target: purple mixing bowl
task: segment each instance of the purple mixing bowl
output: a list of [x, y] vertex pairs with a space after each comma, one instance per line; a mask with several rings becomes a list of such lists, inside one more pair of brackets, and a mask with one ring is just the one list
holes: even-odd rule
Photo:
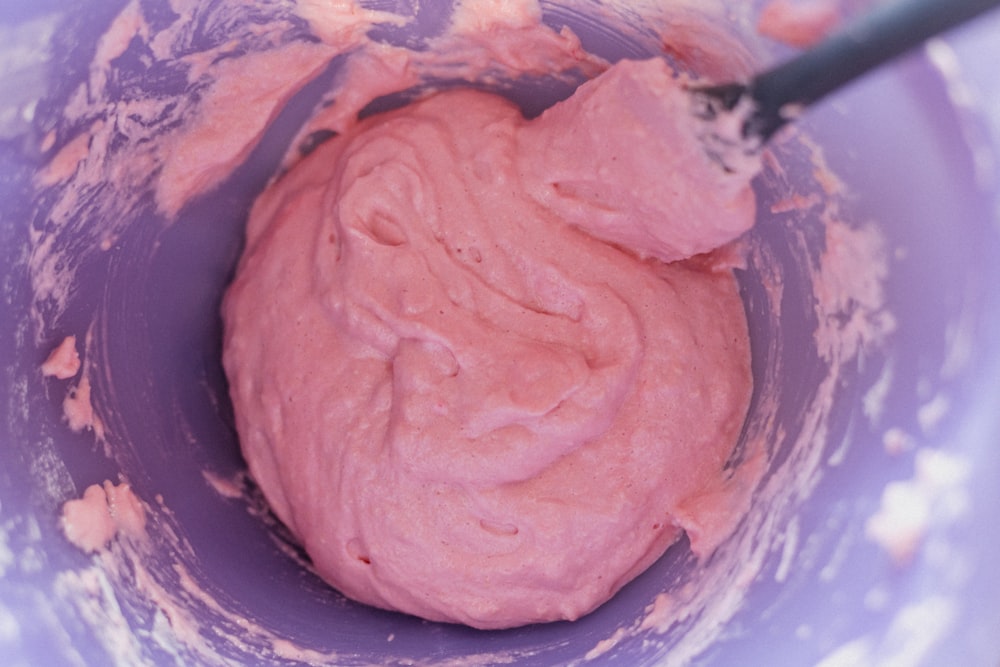
[[[643, 618], [655, 598], [693, 568], [681, 543], [596, 612], [580, 620], [490, 633], [425, 621], [348, 602], [307, 571], [277, 527], [239, 498], [227, 498], [206, 482], [205, 471], [229, 480], [243, 470], [220, 362], [220, 298], [239, 255], [246, 213], [337, 68], [337, 62], [289, 104], [251, 155], [219, 188], [189, 204], [167, 227], [146, 198], [129, 212], [135, 218], [107, 252], [84, 253], [90, 223], [82, 211], [56, 233], [63, 248], [82, 248], [76, 277], [63, 309], [36, 303], [29, 268], [32, 226], [44, 230], [54, 199], [32, 181], [51, 155], [38, 148], [71, 92], [84, 80], [95, 43], [124, 3], [92, 0], [67, 9], [56, 1], [0, 5], [0, 355], [4, 370], [0, 399], [0, 659], [4, 665], [212, 664], [478, 664], [557, 665], [582, 663], [642, 665], [673, 664], [688, 625], [680, 623], [663, 633], [630, 631], [591, 654], [601, 641]], [[798, 551], [772, 544], [742, 603], [709, 645], [696, 651], [691, 664], [710, 666], [838, 664], [997, 665], [1000, 660], [1000, 575], [993, 556], [1000, 550], [1000, 451], [1000, 233], [995, 165], [1000, 145], [999, 15], [948, 36], [969, 87], [980, 95], [978, 110], [954, 104], [955, 87], [925, 53], [915, 53], [852, 86], [810, 113], [802, 124], [850, 191], [845, 215], [876, 225], [892, 255], [885, 291], [896, 326], [886, 345], [860, 356], [838, 385], [830, 408], [821, 479], [806, 501], [778, 521], [786, 543], [793, 524]], [[753, 240], [782, 266], [786, 279], [780, 319], [775, 317], [757, 265], [740, 273], [752, 333], [758, 409], [763, 393], [775, 392], [784, 438], [774, 450], [793, 444], [824, 368], [811, 337], [816, 324], [808, 289], [792, 279], [803, 271], [782, 216], [762, 205]], [[88, 486], [122, 474], [150, 507], [151, 550], [142, 564], [199, 624], [201, 653], [162, 640], [180, 625], [135, 588], [135, 571], [96, 581], [89, 593], [101, 604], [91, 608], [68, 596], [67, 574], [106, 566], [68, 543], [58, 526], [60, 506]], [[960, 507], [949, 520], [932, 521], [923, 546], [908, 565], [898, 566], [864, 534], [866, 522], [878, 510], [887, 483], [914, 477], [915, 451], [888, 456], [882, 438], [890, 425], [910, 434], [915, 449], [942, 452], [965, 465]], [[52, 347], [70, 332], [82, 337], [93, 324], [88, 363], [108, 432], [106, 448], [89, 433], [73, 434], [62, 420], [65, 386], [43, 379], [37, 369]], [[587, 49], [611, 59], [644, 55], [646, 48], [564, 3], [542, 3], [548, 24], [571, 26]], [[439, 29], [451, 3], [427, 3], [418, 10], [405, 3], [381, 3], [419, 16], [408, 30], [429, 35]], [[511, 93], [527, 108], [538, 108], [565, 93], [524, 88]], [[307, 651], [282, 651], [232, 620], [237, 617]], [[864, 409], [887, 367], [893, 370], [874, 420]], [[168, 2], [141, 2], [149, 16], [166, 16]], [[384, 39], [404, 42], [415, 35], [386, 27]], [[758, 186], [764, 204], [776, 198], [773, 182]], [[936, 625], [942, 631], [922, 645], [913, 638]], [[153, 86], [180, 85], [166, 73]], [[190, 579], [205, 596], [187, 595]], [[767, 379], [781, 355], [781, 375]]]

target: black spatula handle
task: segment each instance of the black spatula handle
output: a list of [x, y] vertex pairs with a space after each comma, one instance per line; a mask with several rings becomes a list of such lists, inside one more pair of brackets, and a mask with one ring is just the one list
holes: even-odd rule
[[745, 133], [766, 139], [788, 120], [781, 113], [791, 105], [808, 106], [831, 92], [891, 59], [921, 44], [928, 39], [1000, 5], [1000, 0], [898, 0], [879, 4], [871, 11], [813, 48], [774, 69], [759, 75], [748, 84], [746, 91], [759, 107], [756, 122], [761, 126], [745, 128]]

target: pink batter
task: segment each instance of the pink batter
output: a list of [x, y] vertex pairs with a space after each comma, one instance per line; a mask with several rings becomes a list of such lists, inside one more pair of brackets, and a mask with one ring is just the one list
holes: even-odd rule
[[88, 487], [81, 498], [68, 501], [63, 505], [60, 521], [64, 533], [71, 542], [86, 552], [96, 552], [103, 549], [123, 531], [134, 538], [139, 538], [144, 533], [146, 518], [142, 503], [135, 495], [128, 484], [115, 484], [107, 480], [101, 485], [95, 484]]
[[839, 0], [772, 0], [763, 8], [758, 20], [757, 30], [762, 35], [799, 48], [807, 48], [817, 43], [827, 36], [838, 26], [842, 18], [841, 8]]
[[81, 366], [81, 361], [76, 346], [76, 336], [67, 336], [50, 354], [41, 366], [41, 371], [44, 377], [54, 376], [58, 379], [69, 379], [75, 377]]
[[707, 158], [688, 123], [687, 97], [662, 61], [620, 63], [532, 122], [501, 98], [470, 91], [449, 92], [365, 121], [318, 149], [258, 198], [249, 223], [247, 249], [223, 307], [226, 330], [224, 357], [245, 458], [276, 513], [301, 540], [322, 576], [352, 599], [433, 619], [490, 628], [581, 617], [609, 598], [686, 532], [696, 553], [706, 556], [727, 535], [746, 509], [748, 481], [726, 469], [747, 410], [752, 385], [746, 320], [733, 275], [720, 261], [675, 262], [726, 244], [752, 225], [755, 204], [745, 176], [727, 175]]

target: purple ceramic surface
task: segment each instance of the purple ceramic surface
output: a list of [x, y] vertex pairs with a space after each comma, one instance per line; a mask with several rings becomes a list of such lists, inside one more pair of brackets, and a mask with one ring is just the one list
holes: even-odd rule
[[[652, 601], [692, 567], [680, 543], [608, 603], [582, 620], [491, 633], [428, 622], [348, 602], [305, 570], [274, 525], [247, 511], [247, 501], [224, 498], [205, 481], [205, 470], [225, 480], [243, 470], [220, 363], [219, 301], [239, 255], [246, 213], [332, 77], [337, 64], [295, 97], [245, 163], [215, 191], [190, 203], [168, 228], [147, 200], [138, 202], [131, 223], [108, 252], [83, 256], [65, 310], [56, 318], [37, 308], [27, 266], [30, 226], [44, 225], [52, 200], [36, 193], [32, 179], [48, 158], [38, 148], [50, 122], [85, 75], [95, 44], [123, 4], [97, 0], [67, 11], [58, 2], [15, 3], [0, 6], [0, 356], [4, 370], [0, 393], [0, 658], [4, 665], [110, 664], [116, 654], [103, 634], [105, 621], [60, 597], [60, 575], [91, 564], [58, 530], [59, 507], [89, 485], [124, 475], [142, 499], [170, 509], [161, 524], [178, 531], [186, 548], [167, 540], [146, 565], [169, 585], [173, 564], [180, 563], [217, 604], [301, 648], [338, 655], [329, 664], [575, 664], [621, 628], [643, 617]], [[993, 555], [1000, 549], [1000, 483], [1000, 245], [994, 165], [1000, 133], [1000, 82], [995, 78], [1000, 17], [991, 17], [948, 37], [982, 103], [977, 112], [953, 104], [954, 88], [925, 54], [913, 54], [836, 95], [802, 121], [850, 192], [845, 215], [881, 229], [892, 257], [885, 293], [897, 325], [886, 346], [861, 355], [836, 389], [826, 439], [826, 464], [818, 486], [794, 516], [800, 554], [782, 574], [782, 545], [776, 544], [723, 633], [692, 660], [695, 665], [811, 665], [833, 655], [831, 664], [879, 664], [912, 654], [911, 664], [996, 665], [1000, 657], [1000, 580]], [[754, 265], [740, 275], [751, 323], [757, 393], [775, 392], [787, 440], [773, 443], [775, 451], [794, 441], [804, 404], [814, 393], [823, 367], [814, 350], [811, 294], [793, 279], [804, 270], [781, 217], [766, 206], [777, 197], [774, 184], [762, 180], [755, 242], [782, 263], [786, 281], [778, 320]], [[969, 464], [963, 498], [968, 508], [954, 521], [935, 525], [912, 563], [899, 568], [865, 534], [865, 522], [877, 511], [887, 482], [914, 477], [914, 452], [888, 457], [882, 437], [889, 426], [913, 435], [914, 446], [948, 453]], [[37, 367], [66, 333], [85, 335], [99, 312], [90, 354], [96, 402], [106, 407], [109, 455], [90, 433], [72, 434], [62, 420], [63, 387], [42, 379]], [[152, 665], [206, 662], [205, 655], [170, 650], [150, 639], [164, 623], [152, 603], [122, 587], [108, 592], [132, 639], [128, 654]], [[189, 612], [220, 631], [203, 633], [217, 664], [273, 664], [273, 646], [233, 643], [242, 630], [205, 600], [189, 598]], [[583, 10], [543, 2], [548, 24], [571, 26], [589, 50], [612, 59], [647, 54], [644, 47], [609, 30]], [[629, 634], [592, 660], [592, 664], [668, 664], [673, 644], [686, 629], [681, 623], [664, 635]], [[910, 609], [912, 615], [942, 613], [945, 632], [923, 652], [899, 647]], [[448, 3], [427, 3], [409, 31], [383, 26], [385, 40], [401, 44], [441, 30]], [[567, 92], [526, 87], [510, 93], [530, 112]], [[865, 414], [865, 399], [888, 365], [894, 370], [877, 419]], [[88, 222], [82, 219], [59, 239], [68, 248], [83, 247]], [[780, 338], [781, 376], [766, 381], [766, 369], [778, 363], [768, 341]], [[928, 405], [947, 406], [939, 418], [920, 423]], [[182, 86], [166, 72], [153, 85]], [[167, 2], [142, 2], [153, 17]], [[206, 26], [203, 40], [221, 39]]]

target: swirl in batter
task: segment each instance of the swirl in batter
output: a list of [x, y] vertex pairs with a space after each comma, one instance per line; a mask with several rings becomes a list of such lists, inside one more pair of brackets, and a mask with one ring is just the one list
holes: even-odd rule
[[754, 200], [746, 175], [725, 174], [704, 155], [689, 122], [686, 96], [663, 61], [621, 62], [533, 121], [501, 97], [467, 90], [440, 93], [402, 109], [370, 118], [320, 147], [262, 194], [252, 211], [244, 257], [224, 303], [226, 367], [245, 459], [275, 512], [301, 540], [323, 578], [352, 599], [429, 618], [489, 629], [581, 617], [649, 566], [685, 531], [696, 554], [709, 553], [745, 511], [747, 481], [735, 481], [730, 463], [752, 392], [746, 318], [732, 270], [697, 256], [737, 238], [753, 223]]

